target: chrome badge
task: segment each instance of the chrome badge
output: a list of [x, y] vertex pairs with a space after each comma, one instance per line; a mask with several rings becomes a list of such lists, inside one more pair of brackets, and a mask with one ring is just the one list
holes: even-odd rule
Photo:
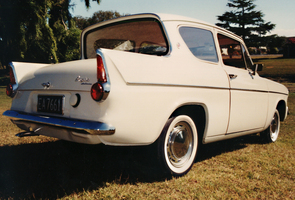
[[79, 76], [74, 80], [77, 82], [81, 82], [81, 83], [85, 82], [89, 82], [90, 79], [86, 77], [84, 78], [80, 76]]
[[48, 89], [51, 85], [51, 83], [49, 82], [45, 83], [40, 84], [45, 88], [43, 89]]
[[75, 79], [76, 82], [80, 82], [82, 86], [83, 85], [93, 85], [91, 83], [87, 83], [91, 80], [89, 78], [85, 77], [86, 78], [79, 76]]

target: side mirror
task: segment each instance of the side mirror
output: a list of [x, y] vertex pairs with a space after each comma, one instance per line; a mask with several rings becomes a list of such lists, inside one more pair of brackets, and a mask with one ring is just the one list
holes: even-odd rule
[[262, 71], [262, 70], [264, 66], [264, 64], [257, 64], [256, 72], [257, 71]]
[[252, 68], [253, 74], [254, 76], [258, 71], [262, 71], [264, 64], [253, 64]]

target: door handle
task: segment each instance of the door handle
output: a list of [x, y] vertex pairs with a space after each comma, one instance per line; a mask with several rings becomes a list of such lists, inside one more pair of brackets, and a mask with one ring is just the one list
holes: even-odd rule
[[253, 72], [250, 72], [249, 70], [249, 75], [250, 75], [252, 79], [254, 79], [253, 74], [254, 76]]
[[237, 75], [233, 74], [229, 74], [230, 79], [234, 79], [237, 78]]

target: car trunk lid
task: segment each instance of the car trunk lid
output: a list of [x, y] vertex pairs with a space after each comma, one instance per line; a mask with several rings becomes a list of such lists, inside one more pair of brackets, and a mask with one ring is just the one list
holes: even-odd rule
[[[19, 80], [19, 90], [45, 90], [43, 89], [50, 90], [66, 90], [89, 91], [92, 84], [96, 82], [96, 59], [89, 59], [87, 60], [82, 60], [63, 63], [52, 65], [45, 66], [30, 72], [23, 76], [21, 80]], [[27, 63], [25, 67], [30, 67]]]

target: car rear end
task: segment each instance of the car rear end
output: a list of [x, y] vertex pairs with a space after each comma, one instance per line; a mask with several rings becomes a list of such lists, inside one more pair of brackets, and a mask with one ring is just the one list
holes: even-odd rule
[[[114, 134], [115, 128], [105, 123], [101, 122], [104, 114], [103, 109], [96, 103], [102, 102], [106, 99], [110, 91], [110, 84], [108, 74], [104, 65], [104, 58], [98, 50], [96, 59], [81, 60], [53, 65], [42, 66], [31, 71], [30, 63], [11, 63], [10, 76], [11, 83], [7, 88], [7, 95], [13, 97], [11, 109], [3, 113], [5, 115], [11, 118], [16, 125], [26, 131], [18, 136], [41, 134], [66, 140], [84, 143], [96, 144], [100, 142], [98, 135], [109, 135]], [[18, 70], [27, 68], [28, 73], [23, 76]]]

